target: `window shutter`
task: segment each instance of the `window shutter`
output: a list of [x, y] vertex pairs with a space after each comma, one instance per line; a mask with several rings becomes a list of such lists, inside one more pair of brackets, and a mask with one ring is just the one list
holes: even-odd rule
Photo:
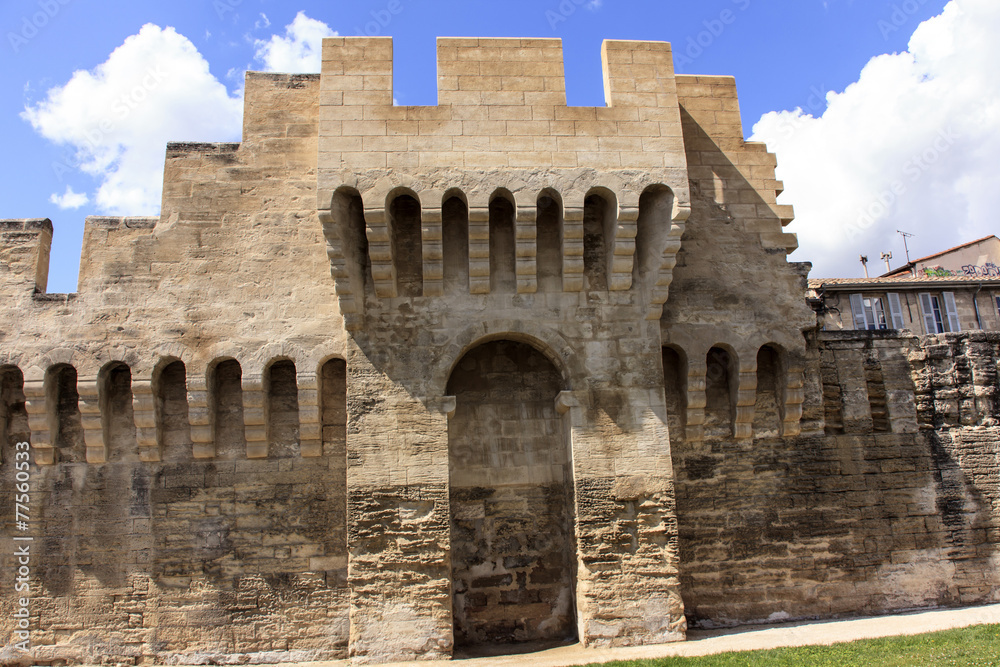
[[904, 329], [905, 325], [903, 317], [899, 294], [894, 292], [888, 294], [888, 300], [891, 322], [890, 326], [894, 329]]
[[873, 298], [869, 301], [872, 305], [871, 309], [872, 313], [872, 329], [885, 329], [889, 328], [886, 322], [884, 308], [882, 304], [882, 299], [878, 298]]
[[954, 332], [961, 332], [961, 327], [957, 312], [954, 293], [950, 292], [944, 292], [943, 295], [947, 317], [949, 324], [949, 331]]
[[919, 297], [924, 323], [925, 333], [930, 334], [938, 333], [936, 327], [932, 301], [930, 293], [920, 293]]
[[867, 323], [864, 308], [863, 299], [861, 294], [851, 294], [850, 297], [851, 308], [853, 315], [854, 325], [854, 329], [859, 330], [867, 330]]

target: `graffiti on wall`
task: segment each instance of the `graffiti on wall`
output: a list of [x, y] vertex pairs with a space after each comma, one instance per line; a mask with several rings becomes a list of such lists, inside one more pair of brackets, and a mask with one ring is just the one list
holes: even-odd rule
[[977, 277], [996, 278], [1000, 277], [1000, 267], [990, 261], [982, 266], [972, 265], [965, 265], [961, 267], [961, 271], [954, 271], [937, 266], [925, 267], [923, 270], [926, 276], [931, 277], [954, 277], [958, 276], [967, 277]]
[[1000, 267], [991, 262], [981, 266], [971, 265], [966, 265], [962, 267], [963, 274], [967, 276], [992, 277], [1000, 277]]

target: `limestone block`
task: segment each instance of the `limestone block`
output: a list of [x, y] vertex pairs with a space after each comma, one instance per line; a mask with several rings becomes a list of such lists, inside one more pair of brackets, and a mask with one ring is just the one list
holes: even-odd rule
[[77, 390], [79, 394], [79, 408], [86, 449], [86, 459], [88, 463], [103, 463], [107, 461], [107, 449], [105, 438], [104, 420], [102, 419], [101, 400], [98, 378], [78, 378]]
[[153, 394], [152, 384], [150, 380], [132, 380], [133, 412], [140, 460], [147, 462], [156, 462], [161, 460], [161, 451], [157, 426], [157, 418], [155, 404], [156, 399]]
[[753, 434], [753, 422], [756, 397], [757, 382], [756, 363], [751, 366], [741, 364], [738, 375], [733, 427], [733, 431], [735, 439], [744, 439], [751, 438]]
[[370, 208], [366, 207], [365, 212], [366, 232], [368, 240], [369, 253], [376, 293], [380, 298], [389, 298], [397, 296], [396, 268], [390, 227], [388, 221], [388, 213], [384, 207]]
[[863, 432], [872, 428], [872, 418], [865, 372], [861, 355], [857, 350], [836, 350], [835, 355], [841, 385], [843, 388], [842, 401], [843, 417], [845, 428], [848, 432]]
[[635, 240], [639, 213], [638, 201], [631, 205], [619, 203], [617, 214], [617, 219], [611, 244], [612, 251], [609, 260], [609, 289], [616, 291], [622, 291], [630, 289], [632, 285], [632, 276], [636, 246]]
[[248, 459], [259, 459], [268, 457], [269, 439], [266, 400], [262, 376], [243, 373], [242, 378], [242, 390], [244, 429], [246, 441], [246, 455]]
[[656, 275], [656, 281], [651, 291], [651, 305], [646, 320], [659, 320], [663, 311], [663, 306], [669, 295], [669, 289], [673, 279], [673, 270], [677, 262], [676, 257], [681, 247], [681, 240], [684, 233], [686, 223], [691, 211], [690, 207], [681, 205], [675, 199], [671, 224], [663, 248], [663, 252]]
[[584, 211], [583, 207], [565, 206], [563, 212], [563, 290], [567, 292], [578, 292], [583, 290], [584, 252], [584, 236], [583, 227]]
[[429, 208], [422, 211], [421, 217], [422, 223], [423, 296], [440, 296], [444, 295], [443, 276], [443, 264], [442, 217], [440, 208]]
[[56, 460], [56, 451], [52, 440], [51, 429], [52, 419], [50, 415], [50, 407], [47, 403], [46, 387], [44, 381], [40, 379], [33, 380], [26, 378], [23, 387], [26, 400], [25, 405], [28, 416], [32, 448], [34, 452], [34, 460], [37, 465], [53, 465]]
[[520, 206], [516, 208], [515, 221], [516, 262], [517, 292], [521, 294], [530, 294], [537, 292], [536, 245], [536, 220], [537, 208], [533, 206]]
[[209, 390], [204, 376], [189, 375], [187, 379], [187, 396], [189, 420], [193, 447], [193, 455], [195, 459], [201, 459], [214, 458], [216, 451], [214, 431], [214, 420], [210, 402]]
[[489, 222], [489, 206], [469, 206], [469, 277], [471, 294], [488, 294], [490, 290]]
[[801, 421], [803, 410], [803, 404], [805, 400], [804, 381], [804, 372], [797, 367], [788, 367], [786, 374], [787, 378], [784, 395], [784, 405], [782, 425], [782, 436], [787, 437], [794, 437], [801, 434]]
[[696, 363], [689, 360], [688, 367], [685, 428], [685, 438], [691, 442], [701, 442], [704, 438], [705, 409], [707, 404], [706, 388], [707, 384], [707, 366], [701, 357]]
[[319, 457], [323, 455], [322, 428], [320, 411], [319, 384], [316, 373], [299, 371], [297, 375], [299, 418], [300, 448], [301, 456], [305, 458]]
[[52, 222], [47, 219], [0, 219], [0, 274], [0, 284], [5, 295], [29, 295], [36, 291], [44, 293], [46, 289], [52, 236]]

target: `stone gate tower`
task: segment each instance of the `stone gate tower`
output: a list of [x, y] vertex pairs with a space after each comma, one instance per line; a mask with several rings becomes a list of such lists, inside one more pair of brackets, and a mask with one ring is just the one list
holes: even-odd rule
[[[731, 79], [675, 77], [668, 43], [605, 42], [603, 52], [607, 107], [567, 107], [560, 41], [541, 39], [441, 39], [438, 43], [439, 104], [421, 108], [393, 106], [390, 40], [326, 39], [319, 95], [318, 202], [346, 331], [349, 549], [365, 553], [348, 566], [352, 599], [351, 634], [355, 654], [375, 648], [408, 626], [420, 629], [409, 652], [436, 636], [445, 654], [453, 633], [457, 643], [579, 637], [587, 646], [653, 643], [683, 639], [685, 625], [677, 572], [677, 533], [661, 357], [661, 318], [691, 207], [689, 152], [723, 138], [764, 191], [773, 179], [773, 160], [756, 146], [745, 147]], [[794, 237], [784, 234], [773, 182], [763, 199], [735, 199], [752, 214], [738, 221], [759, 257], [794, 249]], [[790, 349], [804, 346], [798, 329], [813, 319], [800, 296], [783, 340]], [[686, 147], [683, 104], [706, 118], [706, 140]], [[797, 429], [796, 392], [787, 395], [786, 432]], [[736, 347], [773, 340], [752, 325]], [[697, 428], [697, 386], [691, 387], [689, 428]], [[796, 272], [781, 265], [792, 287]], [[749, 427], [737, 410], [736, 429]], [[387, 526], [386, 512], [401, 518]]]

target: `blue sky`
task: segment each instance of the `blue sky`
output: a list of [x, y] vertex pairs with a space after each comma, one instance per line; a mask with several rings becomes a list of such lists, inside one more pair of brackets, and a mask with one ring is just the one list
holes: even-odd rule
[[[794, 173], [780, 173], [788, 187], [782, 201], [796, 205], [801, 248], [791, 259], [817, 263], [812, 275], [858, 275], [857, 253], [896, 249], [900, 224], [918, 230], [910, 244], [912, 255], [927, 253], [980, 234], [997, 219], [979, 220], [990, 209], [977, 192], [988, 185], [981, 125], [998, 120], [998, 90], [990, 88], [986, 40], [1000, 32], [996, 0], [797, 0], [715, 0], [699, 2], [668, 0], [509, 0], [505, 2], [406, 0], [283, 3], [270, 0], [129, 1], [65, 0], [6, 0], [0, 7], [0, 110], [5, 158], [0, 164], [0, 218], [51, 217], [55, 230], [49, 292], [74, 291], [84, 216], [100, 214], [155, 214], [155, 172], [166, 140], [237, 141], [243, 71], [289, 64], [308, 68], [309, 42], [329, 33], [391, 35], [395, 41], [395, 96], [399, 104], [435, 104], [435, 36], [526, 36], [563, 38], [570, 105], [604, 105], [599, 46], [605, 38], [672, 41], [679, 72], [735, 75], [737, 79], [746, 136], [766, 140], [783, 165], [794, 164]], [[957, 130], [949, 119], [967, 113], [971, 103], [933, 104], [961, 93], [982, 99]], [[914, 178], [910, 154], [927, 158]], [[941, 218], [964, 215], [966, 225]], [[926, 36], [910, 46], [915, 31]]]

